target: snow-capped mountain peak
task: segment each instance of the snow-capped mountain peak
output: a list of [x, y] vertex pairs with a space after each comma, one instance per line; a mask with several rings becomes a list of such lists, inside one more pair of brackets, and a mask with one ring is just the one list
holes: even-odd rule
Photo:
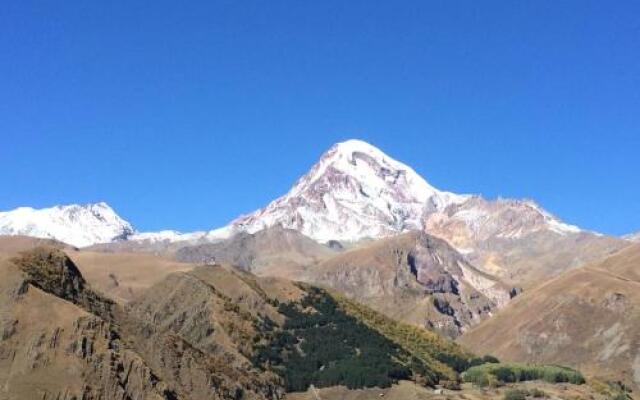
[[105, 203], [58, 206], [37, 210], [26, 207], [0, 213], [0, 235], [25, 235], [55, 239], [80, 247], [126, 238], [135, 241], [153, 243], [194, 242], [198, 241], [213, 242], [226, 239], [240, 232], [252, 233], [275, 226], [296, 230], [317, 241], [326, 242], [334, 239], [349, 242], [368, 238], [377, 239], [412, 230], [424, 231], [445, 239], [462, 251], [467, 252], [480, 241], [503, 240], [516, 241], [538, 232], [552, 232], [554, 238], [582, 232], [578, 227], [566, 224], [531, 201], [502, 199], [488, 201], [479, 196], [461, 195], [439, 190], [431, 185], [409, 166], [392, 158], [374, 146], [360, 140], [349, 140], [334, 145], [324, 153], [308, 173], [301, 177], [287, 193], [261, 209], [236, 219], [226, 226], [206, 232], [181, 233], [176, 231], [136, 232]]
[[114, 210], [107, 204], [103, 202], [81, 205], [75, 204], [54, 206], [49, 208], [35, 209], [28, 207], [22, 207], [6, 212], [0, 212], [0, 235], [23, 235], [44, 238], [55, 239], [79, 247], [87, 246], [98, 243], [108, 242], [121, 238], [125, 238], [133, 232], [132, 226], [116, 214]]
[[324, 154], [310, 172], [297, 182], [291, 192], [293, 196], [297, 195], [310, 185], [322, 178], [329, 167], [353, 177], [363, 184], [364, 188], [375, 191], [384, 191], [390, 182], [400, 178], [406, 180], [406, 195], [419, 201], [425, 201], [438, 191], [430, 185], [410, 167], [389, 157], [377, 148], [361, 140], [352, 139], [347, 141], [335, 144]]
[[468, 196], [439, 191], [429, 184], [410, 167], [390, 157], [372, 145], [359, 140], [350, 140], [333, 145], [307, 173], [300, 178], [288, 193], [270, 203], [267, 207], [233, 221], [231, 231], [243, 230], [252, 233], [276, 225], [298, 230], [310, 237], [323, 242], [333, 239], [352, 241], [369, 237], [379, 238], [410, 230], [421, 229], [421, 218], [425, 210], [440, 210], [451, 204], [463, 202]]

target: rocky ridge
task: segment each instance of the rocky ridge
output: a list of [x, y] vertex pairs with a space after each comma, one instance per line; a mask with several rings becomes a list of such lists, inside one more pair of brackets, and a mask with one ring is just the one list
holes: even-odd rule
[[[295, 377], [321, 386], [341, 377], [328, 371], [317, 378], [313, 370], [306, 375], [292, 375], [292, 361], [306, 363], [303, 357], [317, 357], [329, 366], [347, 371], [350, 363], [366, 369], [371, 363], [365, 357], [376, 357], [380, 382], [394, 383], [401, 368], [402, 377], [429, 385], [456, 378], [460, 365], [469, 365], [472, 355], [433, 333], [395, 322], [369, 309], [319, 289], [276, 278], [261, 278], [225, 265], [206, 266], [171, 274], [123, 306], [93, 290], [72, 260], [59, 248], [38, 247], [9, 258], [0, 258], [0, 370], [1, 394], [10, 398], [75, 399], [175, 399], [198, 398], [227, 399], [280, 399]], [[315, 334], [319, 322], [328, 333], [341, 338], [337, 343], [352, 343], [330, 358], [331, 352], [317, 350], [329, 345], [306, 347], [311, 340], [325, 340]], [[364, 349], [369, 340], [383, 343], [385, 348], [369, 347], [376, 355], [358, 353], [354, 337], [367, 338], [357, 346]], [[300, 329], [309, 323], [316, 328], [291, 334], [291, 329]], [[304, 349], [294, 361], [289, 354], [297, 348]], [[398, 364], [397, 357], [405, 361], [409, 364]], [[360, 382], [357, 374], [350, 379]], [[295, 338], [305, 334], [305, 340]]]
[[623, 239], [634, 242], [640, 242], [640, 232], [635, 233], [629, 234], [624, 236]]
[[7, 277], [2, 286], [2, 312], [0, 350], [0, 375], [4, 384], [4, 391], [12, 398], [75, 399], [128, 399], [141, 398], [174, 400], [184, 398], [203, 397], [225, 399], [235, 399], [243, 393], [250, 398], [279, 398], [278, 379], [262, 378], [263, 373], [254, 369], [227, 364], [224, 369], [212, 364], [211, 356], [195, 348], [186, 340], [170, 332], [154, 335], [148, 333], [152, 326], [146, 321], [132, 317], [131, 313], [91, 290], [71, 260], [60, 250], [48, 248], [37, 248], [13, 259], [2, 271]]
[[517, 291], [489, 275], [478, 270], [470, 264], [454, 249], [443, 240], [420, 232], [411, 232], [396, 237], [385, 239], [347, 251], [305, 269], [299, 278], [314, 284], [330, 287], [355, 300], [397, 319], [438, 331], [448, 336], [455, 337], [491, 315], [506, 303]]

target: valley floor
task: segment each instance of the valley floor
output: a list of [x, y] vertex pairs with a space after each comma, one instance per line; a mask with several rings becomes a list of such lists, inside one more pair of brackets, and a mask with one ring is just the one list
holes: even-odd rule
[[610, 395], [597, 393], [590, 385], [554, 384], [540, 381], [524, 382], [517, 384], [508, 385], [498, 388], [481, 388], [465, 383], [459, 391], [426, 388], [407, 381], [401, 381], [400, 383], [389, 388], [385, 389], [374, 388], [351, 390], [344, 387], [334, 387], [317, 389], [313, 388], [303, 393], [290, 393], [285, 396], [285, 400], [372, 400], [376, 399], [403, 400], [478, 400], [503, 399], [507, 392], [514, 389], [518, 389], [530, 391], [536, 389], [543, 391], [549, 400], [568, 400], [583, 399], [600, 400], [611, 399]]

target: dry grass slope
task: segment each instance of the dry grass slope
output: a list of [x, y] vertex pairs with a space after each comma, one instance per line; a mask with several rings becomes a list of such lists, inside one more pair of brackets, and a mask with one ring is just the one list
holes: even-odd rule
[[605, 379], [622, 379], [629, 385], [640, 387], [640, 260], [640, 245], [635, 245], [624, 249], [607, 259], [588, 266], [570, 271], [518, 297], [498, 314], [461, 337], [460, 343], [477, 352], [490, 352], [503, 360], [523, 362], [556, 363], [576, 367], [588, 375], [601, 377]]

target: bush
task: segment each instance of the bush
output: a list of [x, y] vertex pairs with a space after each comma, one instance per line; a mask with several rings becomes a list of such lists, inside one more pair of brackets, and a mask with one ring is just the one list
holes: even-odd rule
[[469, 360], [467, 364], [465, 369], [467, 369], [471, 367], [485, 364], [489, 363], [493, 363], [496, 364], [500, 362], [497, 358], [490, 355], [486, 355], [482, 357], [475, 357]]
[[511, 389], [506, 391], [504, 396], [504, 400], [526, 400], [527, 392], [523, 390], [517, 389]]
[[508, 366], [503, 366], [495, 369], [491, 372], [499, 381], [507, 383], [508, 382], [514, 382], [519, 381], [519, 376], [516, 376], [516, 371]]

